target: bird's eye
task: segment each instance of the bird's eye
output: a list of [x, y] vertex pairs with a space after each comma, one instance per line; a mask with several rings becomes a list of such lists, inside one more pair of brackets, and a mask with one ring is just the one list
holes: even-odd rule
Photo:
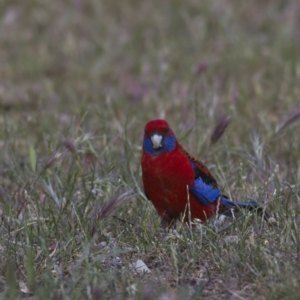
[[165, 133], [168, 133], [170, 129], [168, 126], [165, 130]]

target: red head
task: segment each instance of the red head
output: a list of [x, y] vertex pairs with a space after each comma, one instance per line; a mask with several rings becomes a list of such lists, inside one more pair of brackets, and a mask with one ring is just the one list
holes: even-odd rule
[[173, 151], [176, 145], [176, 139], [174, 134], [172, 130], [166, 121], [161, 119], [156, 119], [158, 120], [153, 120], [147, 123], [145, 127], [144, 136], [144, 151], [149, 154], [157, 155], [165, 152], [169, 152]]

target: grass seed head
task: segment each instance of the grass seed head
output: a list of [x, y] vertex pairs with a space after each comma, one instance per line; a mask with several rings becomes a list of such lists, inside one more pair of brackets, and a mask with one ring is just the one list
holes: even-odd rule
[[216, 143], [223, 135], [227, 128], [230, 123], [231, 119], [230, 116], [224, 116], [219, 119], [218, 123], [212, 132], [210, 140], [211, 144], [212, 145]]
[[77, 150], [76, 149], [75, 143], [70, 139], [65, 137], [64, 135], [61, 139], [61, 141], [63, 145], [67, 150], [73, 154], [76, 154]]

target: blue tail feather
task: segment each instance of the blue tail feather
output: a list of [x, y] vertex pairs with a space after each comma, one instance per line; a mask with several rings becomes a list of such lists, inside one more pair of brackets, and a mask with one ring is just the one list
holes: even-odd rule
[[247, 202], [238, 202], [232, 201], [223, 197], [222, 200], [222, 202], [225, 207], [226, 208], [230, 209], [236, 207], [250, 209], [254, 209], [259, 207], [259, 206], [257, 202], [253, 200], [251, 200]]
[[222, 202], [225, 208], [223, 212], [221, 213], [224, 215], [232, 217], [233, 215], [232, 210], [236, 209], [237, 208], [247, 209], [251, 211], [254, 210], [258, 213], [258, 214], [263, 215], [264, 219], [267, 220], [270, 218], [269, 214], [265, 211], [263, 209], [256, 201], [251, 199], [247, 202], [236, 202], [228, 199], [223, 196], [222, 198]]

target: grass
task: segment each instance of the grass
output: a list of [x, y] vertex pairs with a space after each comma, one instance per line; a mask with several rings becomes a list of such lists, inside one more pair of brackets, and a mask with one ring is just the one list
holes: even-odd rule
[[[300, 6], [298, 1], [194, 1], [98, 1], [92, 0], [10, 1], [0, 3], [1, 26], [0, 39], [0, 216], [0, 294], [3, 299], [281, 299], [298, 299], [300, 282], [299, 193], [300, 172], [299, 111], [300, 48], [299, 21]], [[177, 224], [176, 231], [164, 232], [160, 227], [160, 220], [153, 207], [142, 194], [140, 159], [143, 128], [146, 122], [155, 118], [166, 118], [186, 150], [207, 164], [225, 192], [238, 201], [252, 196], [266, 207], [273, 223], [263, 222], [260, 216], [244, 213], [235, 220], [226, 219], [224, 226], [231, 225], [226, 229], [218, 232], [215, 219], [191, 229]], [[140, 258], [152, 272], [142, 274], [135, 270], [134, 265]], [[215, 138], [222, 133], [216, 124], [226, 124], [230, 116], [231, 122], [221, 140]]]

